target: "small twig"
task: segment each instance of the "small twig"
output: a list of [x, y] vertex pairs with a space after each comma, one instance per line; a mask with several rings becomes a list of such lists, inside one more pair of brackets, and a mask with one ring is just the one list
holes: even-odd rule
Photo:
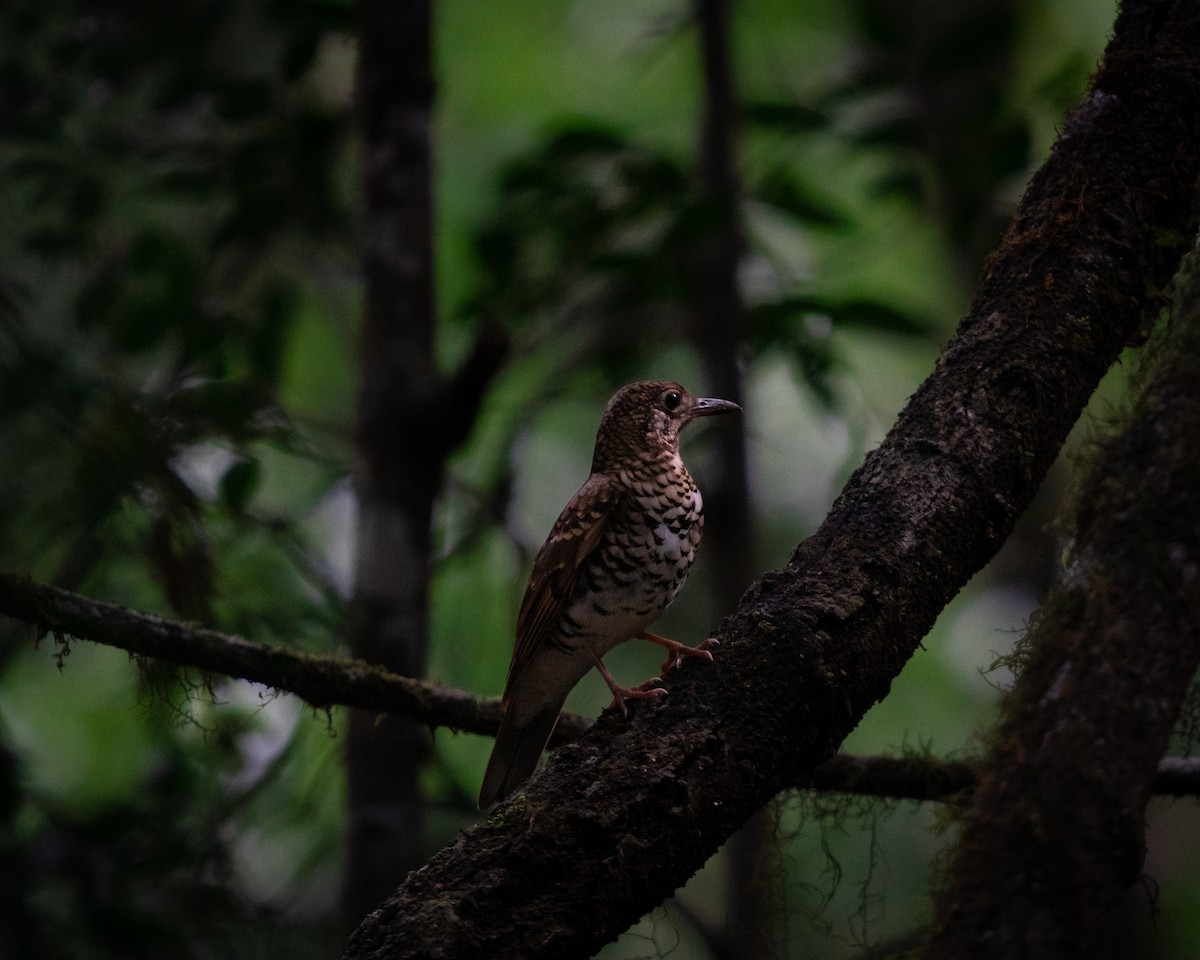
[[[797, 786], [827, 792], [836, 792], [892, 799], [957, 803], [964, 800], [978, 787], [979, 769], [970, 763], [944, 760], [929, 756], [894, 757], [839, 754], [814, 769], [811, 781]], [[1200, 757], [1166, 757], [1160, 760], [1152, 785], [1152, 792], [1158, 796], [1183, 797], [1200, 795]]]
[[819, 791], [921, 801], [954, 802], [974, 789], [978, 782], [978, 774], [972, 766], [964, 762], [943, 760], [927, 755], [898, 757], [837, 754], [813, 770], [810, 782], [798, 784], [801, 788], [811, 788]]

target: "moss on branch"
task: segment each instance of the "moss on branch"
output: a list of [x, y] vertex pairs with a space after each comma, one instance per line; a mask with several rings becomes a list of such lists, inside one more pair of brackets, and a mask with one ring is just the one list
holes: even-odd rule
[[[499, 701], [399, 675], [361, 660], [308, 654], [138, 612], [116, 604], [91, 599], [11, 573], [0, 573], [0, 613], [35, 625], [43, 633], [50, 632], [117, 647], [134, 654], [257, 682], [298, 696], [318, 708], [338, 705], [367, 709], [473, 733], [494, 734], [499, 722]], [[564, 715], [557, 735], [559, 743], [577, 735], [589, 725], [582, 717]]]

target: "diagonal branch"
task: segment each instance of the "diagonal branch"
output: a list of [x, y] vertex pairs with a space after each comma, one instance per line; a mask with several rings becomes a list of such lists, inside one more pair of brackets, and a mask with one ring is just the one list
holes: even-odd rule
[[1098, 381], [1140, 325], [1149, 289], [1166, 285], [1196, 227], [1194, 188], [1200, 171], [1200, 28], [1189, 2], [1164, 0], [1144, 24], [1121, 19], [1090, 96], [1068, 120], [1049, 160], [1034, 177], [1004, 242], [989, 263], [972, 309], [885, 441], [851, 477], [820, 530], [798, 548], [787, 567], [762, 577], [716, 634], [723, 643], [713, 665], [687, 664], [668, 677], [669, 697], [639, 705], [628, 722], [606, 714], [579, 741], [567, 747], [491, 818], [457, 838], [363, 922], [348, 945], [346, 957], [537, 958], [590, 955], [684, 882], [760, 804], [829, 757], [870, 706], [884, 695], [945, 604], [996, 551], [1029, 501]]

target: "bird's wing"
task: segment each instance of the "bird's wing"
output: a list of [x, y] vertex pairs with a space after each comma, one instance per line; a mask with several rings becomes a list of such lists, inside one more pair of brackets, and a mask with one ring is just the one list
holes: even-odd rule
[[592, 474], [561, 513], [546, 542], [538, 553], [517, 619], [515, 648], [507, 683], [509, 689], [525, 665], [555, 628], [574, 591], [586, 557], [599, 545], [614, 509], [625, 492], [624, 486], [616, 479], [600, 474]]

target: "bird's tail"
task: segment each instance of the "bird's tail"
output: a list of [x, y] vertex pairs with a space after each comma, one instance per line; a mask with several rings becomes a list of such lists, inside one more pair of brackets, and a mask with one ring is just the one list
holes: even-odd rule
[[486, 809], [509, 794], [533, 772], [557, 722], [562, 706], [561, 702], [535, 714], [519, 726], [512, 720], [512, 710], [505, 710], [491, 755], [484, 776], [479, 799], [479, 809]]

